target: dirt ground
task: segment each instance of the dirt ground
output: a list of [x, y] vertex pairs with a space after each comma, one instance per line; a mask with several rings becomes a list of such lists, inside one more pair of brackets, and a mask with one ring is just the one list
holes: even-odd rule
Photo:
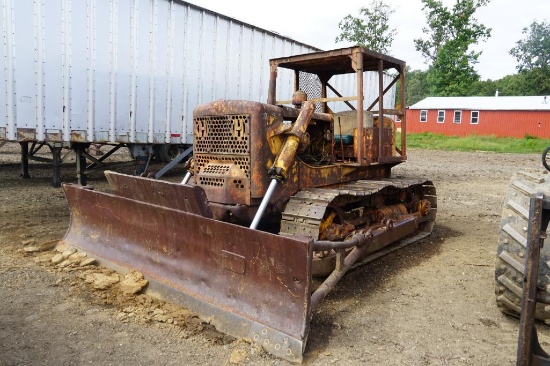
[[[314, 313], [305, 354], [305, 364], [463, 365], [506, 365], [515, 363], [518, 323], [516, 319], [503, 315], [495, 305], [494, 284], [494, 265], [502, 202], [512, 173], [522, 167], [540, 167], [538, 155], [501, 154], [481, 152], [469, 153], [409, 150], [409, 161], [394, 169], [395, 176], [431, 179], [438, 190], [438, 216], [433, 236], [350, 272]], [[225, 336], [184, 309], [143, 295], [124, 295], [116, 286], [97, 290], [90, 278], [99, 274], [114, 276], [111, 272], [93, 265], [82, 267], [52, 265], [53, 251], [31, 253], [28, 248], [62, 238], [69, 224], [69, 211], [61, 189], [51, 187], [51, 166], [41, 163], [30, 163], [31, 179], [20, 180], [18, 145], [6, 144], [0, 151], [0, 365], [195, 365], [264, 364], [283, 365], [287, 363], [244, 341]], [[89, 183], [97, 189], [108, 189], [101, 172], [90, 172]], [[62, 170], [63, 180], [75, 182], [75, 167], [69, 163]], [[543, 347], [550, 348], [550, 329], [542, 326], [540, 339]], [[166, 179], [181, 180], [182, 171], [174, 171]]]

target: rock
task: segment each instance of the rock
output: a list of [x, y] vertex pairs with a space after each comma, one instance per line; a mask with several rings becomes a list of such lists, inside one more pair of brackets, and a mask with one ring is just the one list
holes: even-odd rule
[[162, 315], [158, 314], [152, 317], [152, 319], [158, 322], [166, 323], [169, 318], [170, 317], [166, 315]]
[[35, 239], [27, 239], [29, 240], [24, 240], [22, 241], [22, 245], [27, 246], [35, 243]]
[[62, 252], [70, 248], [70, 247], [67, 243], [62, 240], [58, 242], [55, 248], [56, 250], [57, 251], [61, 253]]
[[247, 355], [246, 351], [245, 351], [241, 349], [234, 349], [230, 356], [229, 362], [232, 364], [238, 364], [243, 363], [246, 359]]
[[40, 251], [48, 251], [54, 249], [55, 247], [59, 241], [60, 240], [52, 240], [50, 241], [44, 242], [39, 245]]
[[120, 278], [118, 274], [114, 273], [110, 275], [106, 275], [101, 273], [94, 273], [86, 275], [85, 281], [92, 284], [93, 288], [102, 290], [109, 288], [120, 281]]
[[51, 254], [44, 254], [46, 255], [37, 256], [34, 260], [35, 263], [41, 265], [51, 262], [52, 257]]
[[128, 294], [135, 294], [141, 291], [144, 287], [148, 285], [148, 280], [145, 279], [142, 274], [136, 271], [131, 271], [125, 275], [124, 280], [120, 284], [120, 288], [123, 293]]
[[58, 264], [65, 260], [64, 256], [60, 253], [55, 255], [51, 258], [51, 262], [54, 264]]
[[35, 243], [35, 239], [33, 239], [22, 242], [24, 246], [23, 250], [28, 253], [33, 253], [52, 250], [54, 248], [58, 241], [56, 240], [45, 242], [38, 245], [30, 245]]
[[86, 257], [86, 253], [83, 253], [78, 252], [71, 254], [67, 259], [71, 261], [71, 263], [75, 263], [78, 264]]
[[63, 260], [61, 263], [60, 262], [57, 266], [57, 267], [62, 268], [64, 268], [72, 264], [74, 262], [72, 262], [68, 259]]
[[62, 252], [62, 256], [63, 255], [65, 259], [72, 255], [72, 254], [76, 253], [76, 249], [75, 248], [71, 248], [69, 249], [68, 249]]
[[25, 246], [27, 247], [23, 248], [24, 252], [29, 253], [33, 253], [40, 252], [40, 248], [36, 246]]
[[89, 257], [84, 259], [80, 262], [80, 266], [86, 266], [91, 265], [96, 263], [96, 259], [94, 258]]
[[51, 240], [40, 244], [39, 246], [38, 244], [38, 248], [40, 248], [40, 251], [43, 252], [50, 250], [52, 250], [56, 246], [59, 241], [60, 240]]

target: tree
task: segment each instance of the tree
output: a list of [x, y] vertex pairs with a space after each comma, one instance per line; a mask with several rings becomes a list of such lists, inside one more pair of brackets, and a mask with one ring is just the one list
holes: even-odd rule
[[468, 57], [465, 53], [467, 50], [465, 45], [457, 40], [450, 40], [439, 49], [438, 55], [427, 73], [427, 78], [430, 94], [438, 96], [459, 96], [472, 95], [476, 85], [480, 78], [470, 62]]
[[388, 53], [396, 33], [396, 29], [390, 29], [388, 21], [390, 16], [395, 11], [381, 0], [372, 0], [369, 7], [362, 7], [359, 11], [360, 17], [354, 17], [348, 14], [338, 25], [342, 33], [336, 38], [335, 42], [351, 42], [357, 45], [363, 46], [371, 50], [382, 53]]
[[518, 64], [516, 67], [519, 72], [516, 79], [521, 80], [521, 93], [515, 95], [539, 95], [550, 94], [550, 23], [543, 21], [540, 23], [533, 21], [529, 27], [523, 28], [522, 32], [525, 36], [525, 38], [516, 42], [516, 46], [510, 50], [510, 54], [516, 57]]
[[414, 39], [416, 50], [421, 52], [423, 56], [430, 65], [428, 72], [428, 81], [430, 85], [430, 94], [438, 96], [470, 95], [475, 89], [475, 84], [479, 81], [479, 76], [473, 67], [476, 63], [481, 52], [476, 52], [471, 49], [473, 45], [490, 37], [491, 30], [478, 22], [474, 15], [477, 9], [488, 4], [490, 0], [457, 0], [454, 6], [450, 9], [444, 6], [440, 0], [421, 0], [424, 5], [423, 9], [426, 15], [428, 27], [423, 28], [424, 33], [429, 34], [429, 39]]
[[420, 70], [410, 70], [410, 66], [407, 66], [406, 73], [406, 105], [409, 106], [414, 104], [424, 99], [429, 96], [429, 89], [427, 81], [427, 72]]
[[498, 89], [500, 94], [500, 90], [497, 85], [497, 81], [494, 81], [490, 79], [487, 80], [481, 81], [478, 82], [474, 92], [473, 91], [473, 95], [480, 96], [494, 96], [495, 94]]
[[519, 73], [525, 77], [526, 93], [523, 95], [546, 95], [550, 94], [550, 67], [539, 67], [528, 70]]
[[495, 96], [497, 89], [500, 96], [527, 96], [546, 95], [550, 94], [550, 77], [546, 74], [544, 72], [542, 68], [535, 68], [531, 70], [524, 70], [516, 74], [506, 76], [498, 80], [494, 81], [490, 80], [478, 82], [472, 95], [489, 96]]
[[497, 90], [499, 91], [499, 95], [504, 96], [521, 96], [528, 95], [527, 90], [525, 76], [521, 73], [517, 73], [519, 74], [508, 75], [500, 79], [496, 82], [497, 86]]
[[546, 69], [550, 68], [550, 23], [543, 21], [540, 23], [533, 21], [529, 28], [524, 27], [521, 33], [526, 35], [525, 39], [516, 42], [516, 46], [510, 50], [510, 54], [516, 57], [518, 63], [517, 67], [518, 71], [529, 70], [536, 68]]

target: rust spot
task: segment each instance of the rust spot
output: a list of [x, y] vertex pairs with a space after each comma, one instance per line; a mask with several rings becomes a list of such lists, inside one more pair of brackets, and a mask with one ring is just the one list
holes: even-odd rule
[[35, 141], [36, 139], [36, 131], [35, 129], [25, 128], [21, 128], [17, 129], [17, 141]]

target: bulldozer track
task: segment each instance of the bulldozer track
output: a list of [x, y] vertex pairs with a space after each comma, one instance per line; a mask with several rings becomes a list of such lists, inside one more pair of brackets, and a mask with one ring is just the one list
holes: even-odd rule
[[[337, 197], [342, 196], [353, 196], [357, 197], [357, 201], [362, 200], [376, 193], [380, 193], [385, 187], [393, 187], [397, 189], [402, 189], [417, 185], [423, 187], [423, 194], [425, 198], [431, 198], [433, 202], [432, 210], [436, 210], [435, 193], [435, 189], [432, 184], [428, 184], [424, 181], [411, 179], [394, 179], [390, 180], [362, 180], [343, 185], [337, 188], [310, 188], [302, 190], [291, 197], [282, 215], [280, 235], [289, 235], [310, 236], [315, 239], [319, 239], [319, 228], [326, 210], [329, 205], [334, 202]], [[429, 232], [421, 237], [426, 236], [432, 230], [430, 225]]]

